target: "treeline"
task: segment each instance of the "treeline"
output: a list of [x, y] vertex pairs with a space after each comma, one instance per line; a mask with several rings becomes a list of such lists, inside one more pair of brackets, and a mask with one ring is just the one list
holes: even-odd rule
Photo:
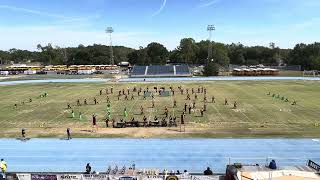
[[[85, 47], [84, 45], [79, 45], [78, 47], [62, 48], [56, 46], [54, 47], [50, 44], [43, 46], [39, 44], [37, 47], [38, 51], [31, 51], [15, 49], [11, 49], [8, 51], [0, 51], [0, 60], [2, 60], [2, 63], [9, 63], [11, 60], [15, 63], [21, 63], [29, 61], [35, 62], [39, 62], [45, 65], [50, 65], [48, 64], [57, 65], [63, 64], [68, 65], [76, 64], [74, 65], [102, 64], [110, 64], [110, 49], [108, 46], [93, 44], [95, 45]], [[123, 61], [128, 61], [128, 54], [134, 51], [134, 49], [121, 46], [113, 46], [113, 53], [115, 64]]]
[[[320, 70], [320, 43], [306, 44], [298, 44], [292, 49], [281, 49], [271, 42], [269, 47], [260, 46], [248, 47], [239, 43], [225, 44], [216, 42], [204, 41], [197, 42], [191, 38], [185, 38], [180, 41], [179, 45], [175, 50], [170, 51], [163, 45], [159, 43], [153, 42], [145, 47], [141, 47], [136, 50], [131, 48], [120, 46], [113, 47], [114, 60], [116, 64], [123, 61], [128, 61], [132, 64], [142, 65], [174, 63], [199, 64], [205, 64], [211, 62], [220, 66], [227, 66], [228, 64], [247, 65], [258, 65], [256, 64], [273, 65], [283, 64], [292, 65], [301, 65], [304, 70]], [[78, 47], [66, 48], [54, 47], [50, 44], [45, 46], [39, 45], [37, 47], [38, 51], [31, 52], [26, 50], [12, 49], [8, 51], [0, 51], [0, 59], [2, 63], [8, 63], [8, 61], [21, 62], [25, 62], [29, 60], [46, 64], [106, 64], [110, 64], [110, 49], [108, 46], [95, 44], [87, 47], [80, 45]], [[208, 49], [210, 53], [208, 54]]]

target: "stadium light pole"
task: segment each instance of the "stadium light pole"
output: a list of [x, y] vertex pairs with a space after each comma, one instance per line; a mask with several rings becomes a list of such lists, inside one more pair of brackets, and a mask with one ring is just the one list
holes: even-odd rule
[[209, 33], [209, 37], [208, 41], [209, 40], [208, 50], [207, 65], [209, 62], [212, 58], [212, 42], [211, 44], [212, 31], [215, 31], [215, 26], [213, 25], [209, 25], [207, 26], [207, 30]]
[[112, 39], [112, 34], [114, 31], [112, 27], [107, 27], [106, 32], [108, 35], [109, 33], [109, 38], [110, 42], [109, 40], [110, 45], [109, 43], [110, 53], [110, 58], [111, 56], [110, 60], [110, 64], [113, 65], [114, 65], [114, 58], [113, 54]]

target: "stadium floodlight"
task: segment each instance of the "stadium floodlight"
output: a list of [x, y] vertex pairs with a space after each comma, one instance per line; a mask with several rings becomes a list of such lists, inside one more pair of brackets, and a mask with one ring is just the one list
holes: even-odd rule
[[211, 31], [215, 30], [215, 26], [213, 25], [208, 25], [207, 28], [208, 31]]
[[208, 51], [207, 64], [210, 59], [212, 60], [212, 42], [211, 44], [212, 31], [215, 31], [215, 26], [213, 25], [209, 25], [207, 26], [207, 30], [209, 33], [209, 37], [208, 41], [209, 40]]
[[110, 64], [113, 65], [114, 65], [114, 58], [113, 53], [112, 40], [112, 36], [111, 35], [114, 31], [112, 27], [107, 27], [106, 31], [105, 31], [108, 35], [109, 33], [109, 39], [110, 39], [109, 43], [111, 44], [109, 44], [110, 50]]

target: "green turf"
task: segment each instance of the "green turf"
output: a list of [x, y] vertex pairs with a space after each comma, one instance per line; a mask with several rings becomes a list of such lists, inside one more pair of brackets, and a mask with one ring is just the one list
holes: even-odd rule
[[[9, 85], [0, 87], [0, 137], [13, 137], [19, 135], [21, 128], [26, 128], [32, 137], [54, 137], [63, 136], [65, 127], [79, 130], [75, 133], [77, 137], [201, 137], [319, 137], [320, 133], [320, 118], [320, 82], [313, 81], [215, 81], [211, 82], [155, 83], [86, 83], [60, 83]], [[91, 123], [91, 117], [93, 113], [97, 114], [99, 127], [104, 127], [103, 117], [105, 117], [107, 104], [105, 90], [101, 97], [98, 90], [113, 86], [115, 94], [109, 95], [112, 106], [112, 116], [116, 119], [122, 118], [124, 106], [128, 109], [129, 118], [133, 116], [139, 120], [143, 117], [139, 115], [141, 104], [144, 108], [146, 115], [152, 119], [155, 115], [163, 117], [164, 106], [169, 107], [170, 114], [180, 117], [185, 102], [192, 103], [192, 101], [185, 101], [186, 95], [181, 95], [177, 92], [177, 85], [190, 89], [202, 86], [207, 87], [207, 97], [209, 102], [214, 94], [217, 103], [207, 103], [207, 111], [202, 118], [198, 110], [203, 106], [203, 94], [198, 94], [197, 109], [190, 116], [187, 112], [187, 133], [179, 133], [177, 129], [163, 128], [153, 130], [164, 132], [152, 134], [152, 130], [147, 131], [152, 135], [144, 134], [139, 136], [139, 132], [144, 128], [134, 129], [130, 128], [118, 130], [117, 133], [108, 133], [105, 129], [96, 134], [88, 133]], [[116, 95], [120, 89], [138, 87], [153, 89], [156, 85], [168, 87], [173, 86], [176, 90], [175, 97], [163, 97], [156, 96], [155, 109], [151, 109], [151, 98], [144, 100], [135, 94], [135, 101], [118, 101]], [[268, 92], [287, 97], [290, 102], [285, 102], [267, 95]], [[82, 104], [85, 97], [90, 105], [77, 107], [76, 100], [80, 99]], [[71, 118], [70, 110], [66, 109], [68, 102], [72, 105], [76, 118]], [[172, 108], [173, 98], [177, 100], [178, 108]], [[50, 95], [46, 98], [40, 98], [39, 95], [46, 92]], [[84, 118], [81, 122], [78, 117], [79, 112], [84, 113]], [[224, 98], [228, 98], [230, 106], [224, 106]], [[238, 109], [233, 109], [233, 101], [238, 101]], [[94, 96], [99, 100], [99, 105], [93, 105]], [[291, 105], [293, 98], [298, 102], [296, 106]], [[18, 108], [14, 108], [14, 103], [18, 103]], [[33, 102], [29, 103], [28, 98], [32, 98]], [[20, 105], [22, 101], [26, 101], [24, 105]], [[194, 94], [190, 98], [194, 100]]]

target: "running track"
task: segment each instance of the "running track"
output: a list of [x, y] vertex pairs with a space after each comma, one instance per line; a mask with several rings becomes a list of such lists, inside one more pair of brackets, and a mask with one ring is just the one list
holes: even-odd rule
[[[119, 82], [169, 82], [176, 81], [174, 82], [185, 81], [320, 81], [320, 77], [251, 77], [237, 77], [230, 76], [226, 77], [185, 77], [163, 78], [125, 78], [117, 80]], [[28, 80], [6, 81], [0, 82], [0, 85], [12, 85], [19, 84], [40, 83], [91, 83], [108, 82], [112, 82], [112, 79], [111, 79], [90, 78], [86, 79], [55, 79], [33, 80]]]
[[85, 164], [90, 162], [94, 170], [101, 172], [106, 170], [109, 165], [115, 166], [116, 163], [120, 168], [125, 164], [127, 168], [134, 162], [137, 168], [152, 167], [161, 169], [166, 168], [170, 170], [182, 170], [186, 169], [192, 172], [202, 172], [205, 167], [209, 166], [213, 168], [215, 172], [225, 172], [225, 166], [228, 162], [230, 157], [231, 163], [237, 162], [258, 164], [266, 164], [266, 158], [275, 159], [280, 166], [297, 165], [304, 165], [309, 158], [320, 163], [320, 141], [317, 139], [105, 139], [85, 138], [83, 139], [62, 140], [58, 139], [32, 139], [26, 142], [14, 139], [0, 139], [0, 158], [4, 158], [8, 162], [9, 171], [33, 172], [38, 171], [61, 171], [80, 172], [84, 171]]

